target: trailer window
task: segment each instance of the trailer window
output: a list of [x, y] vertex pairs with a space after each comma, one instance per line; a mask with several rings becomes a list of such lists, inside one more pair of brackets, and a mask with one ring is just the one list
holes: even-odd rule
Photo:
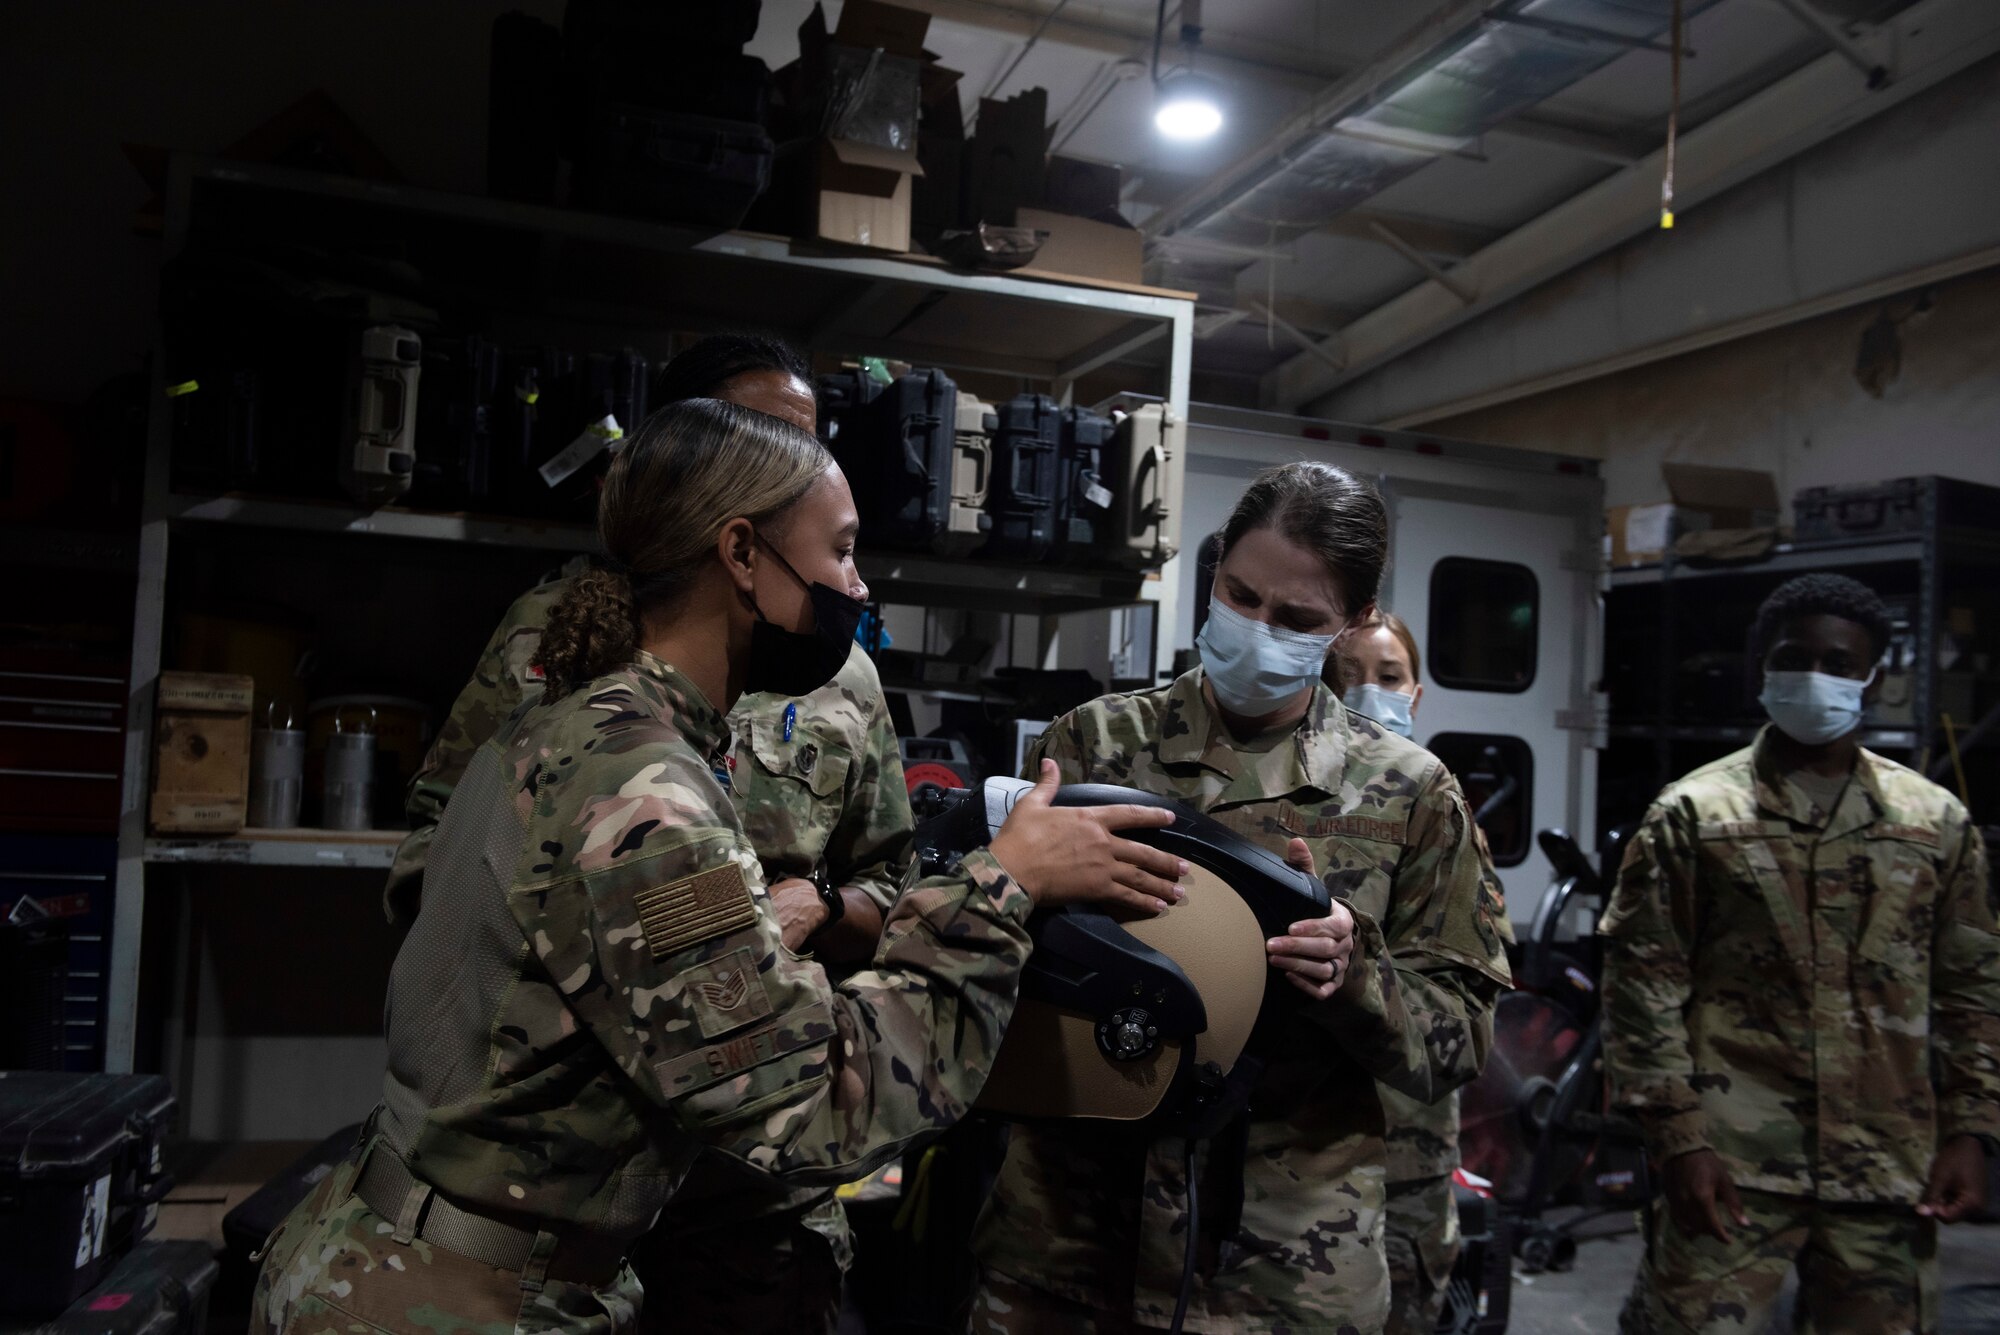
[[1458, 781], [1487, 840], [1494, 863], [1499, 867], [1511, 867], [1524, 862], [1532, 846], [1533, 779], [1533, 751], [1523, 739], [1503, 734], [1443, 733], [1431, 737], [1426, 744]]
[[1516, 693], [1529, 689], [1536, 675], [1539, 622], [1539, 588], [1534, 572], [1523, 564], [1451, 556], [1437, 562], [1430, 578], [1427, 653], [1436, 684], [1455, 689]]

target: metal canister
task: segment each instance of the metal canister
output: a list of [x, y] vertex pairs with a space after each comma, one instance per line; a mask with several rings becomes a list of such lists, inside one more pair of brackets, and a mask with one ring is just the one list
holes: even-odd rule
[[306, 732], [294, 726], [289, 712], [282, 728], [276, 724], [275, 705], [267, 708], [266, 727], [253, 731], [248, 818], [249, 826], [267, 829], [292, 829], [299, 825], [304, 788]]
[[372, 809], [375, 736], [371, 727], [353, 731], [346, 730], [342, 717], [336, 715], [334, 733], [327, 738], [324, 768], [323, 824], [328, 829], [351, 831], [373, 829]]

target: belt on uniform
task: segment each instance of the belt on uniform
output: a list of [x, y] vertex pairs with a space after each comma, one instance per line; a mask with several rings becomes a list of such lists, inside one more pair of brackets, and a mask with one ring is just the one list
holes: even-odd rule
[[401, 1157], [376, 1137], [364, 1149], [354, 1192], [370, 1209], [393, 1227], [392, 1239], [405, 1246], [419, 1238], [444, 1250], [497, 1269], [521, 1272], [523, 1288], [538, 1292], [550, 1278], [599, 1288], [612, 1280], [623, 1263], [627, 1243], [609, 1235], [581, 1230], [556, 1231], [521, 1226], [456, 1205], [414, 1174]]

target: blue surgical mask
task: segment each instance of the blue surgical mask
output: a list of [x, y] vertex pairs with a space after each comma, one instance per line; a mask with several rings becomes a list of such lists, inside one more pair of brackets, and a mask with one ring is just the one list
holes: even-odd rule
[[1278, 628], [1244, 616], [1217, 600], [1211, 601], [1208, 619], [1197, 642], [1206, 676], [1223, 707], [1248, 719], [1266, 716], [1318, 682], [1335, 635], [1315, 635]]
[[1372, 719], [1405, 738], [1412, 736], [1412, 697], [1373, 683], [1366, 683], [1349, 688], [1344, 694], [1343, 702], [1348, 709]]
[[1776, 727], [1803, 745], [1821, 745], [1843, 736], [1860, 726], [1864, 712], [1863, 696], [1875, 673], [1864, 681], [1807, 671], [1767, 671], [1760, 701]]

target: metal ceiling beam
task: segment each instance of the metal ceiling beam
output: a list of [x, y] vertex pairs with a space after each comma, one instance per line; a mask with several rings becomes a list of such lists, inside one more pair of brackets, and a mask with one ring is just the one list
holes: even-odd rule
[[[1050, 21], [1052, 3], [1012, 4], [991, 0], [902, 0], [907, 6], [930, 14], [935, 19], [1027, 41], [1046, 22], [1041, 41], [1117, 57], [1150, 57], [1154, 30], [1151, 8], [1142, 16], [1123, 14], [1099, 7], [1086, 16], [1066, 12]], [[1296, 86], [1317, 89], [1339, 76], [1353, 61], [1322, 57], [1294, 45], [1257, 40], [1210, 26], [1202, 31], [1202, 72], [1221, 78], [1271, 80], [1274, 76]]]
[[1806, 0], [1777, 0], [1778, 4], [1803, 25], [1820, 37], [1823, 42], [1846, 59], [1866, 76], [1869, 89], [1881, 88], [1890, 78], [1888, 66], [1851, 38], [1841, 24], [1818, 10]]
[[1439, 48], [1483, 24], [1488, 0], [1451, 0], [1390, 44], [1385, 51], [1317, 96], [1305, 112], [1288, 120], [1256, 148], [1146, 221], [1142, 230], [1150, 237], [1165, 235], [1186, 224], [1196, 222], [1282, 168], [1292, 151], [1324, 134], [1327, 128], [1378, 96], [1383, 86], [1425, 63]]
[[1407, 429], [1567, 387], [1805, 321], [2000, 266], [2000, 245], [1936, 264], [1924, 266], [1649, 345], [1625, 351], [1500, 388], [1466, 396], [1393, 417], [1381, 425], [1396, 429]]
[[1409, 214], [1382, 212], [1363, 208], [1351, 210], [1328, 221], [1316, 230], [1324, 233], [1379, 243], [1382, 239], [1375, 229], [1379, 226], [1392, 231], [1401, 241], [1431, 260], [1463, 261], [1503, 235], [1499, 230]]
[[1335, 373], [1343, 371], [1347, 364], [1347, 357], [1337, 334], [1326, 339], [1315, 339], [1277, 314], [1262, 302], [1252, 301], [1250, 306], [1268, 325], [1284, 335], [1303, 349], [1301, 354], [1323, 363]]
[[[1599, 43], [1627, 49], [1640, 49], [1672, 54], [1673, 43], [1627, 35], [1580, 23], [1549, 19], [1495, 9], [1488, 12], [1487, 17], [1494, 22], [1523, 27], [1578, 41]], [[1697, 54], [1683, 43], [1681, 53], [1684, 58], [1692, 58]]]
[[1369, 226], [1373, 235], [1431, 278], [1469, 305], [1477, 300], [1477, 293], [1434, 263], [1383, 223], [1376, 221]]
[[[1897, 81], [1872, 93], [1856, 82], [1844, 55], [1824, 56], [1681, 136], [1675, 188], [1683, 211], [1854, 126], [2000, 50], [2000, 5], [1990, 0], [1920, 0], [1857, 40], [1878, 61], [1892, 49], [1902, 56]], [[1469, 305], [1435, 284], [1423, 283], [1361, 317], [1335, 335], [1346, 356], [1346, 369], [1335, 373], [1322, 358], [1301, 353], [1263, 378], [1265, 404], [1292, 411], [1443, 333], [1657, 225], [1661, 153], [1657, 153], [1529, 221], [1457, 267], [1456, 276], [1479, 294]]]
[[1522, 116], [1516, 116], [1489, 130], [1487, 134], [1560, 149], [1581, 157], [1619, 167], [1629, 166], [1641, 160], [1647, 151], [1635, 147], [1613, 134], [1581, 129], [1559, 123]]

